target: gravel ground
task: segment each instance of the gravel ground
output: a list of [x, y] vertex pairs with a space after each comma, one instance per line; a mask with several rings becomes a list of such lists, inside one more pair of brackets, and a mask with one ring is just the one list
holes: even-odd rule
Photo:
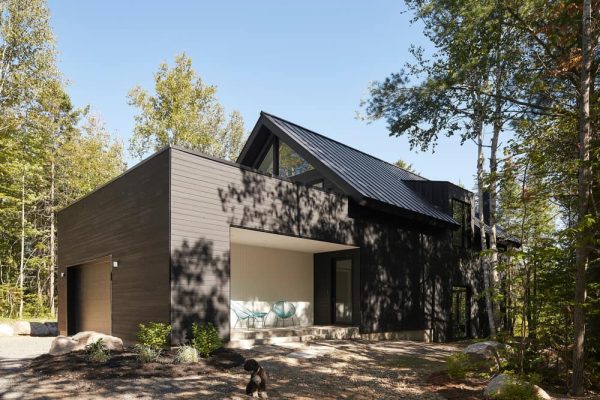
[[[268, 392], [270, 398], [321, 399], [420, 399], [441, 400], [445, 398], [425, 382], [431, 372], [444, 366], [444, 358], [457, 348], [451, 345], [431, 344], [403, 341], [378, 342], [356, 341], [325, 341], [312, 344], [321, 347], [331, 347], [332, 351], [312, 359], [303, 359], [288, 355], [307, 349], [305, 345], [297, 346], [258, 346], [251, 350], [240, 350], [244, 357], [257, 359], [267, 371], [270, 377]], [[178, 398], [245, 399], [244, 390], [249, 375], [241, 368], [226, 370], [207, 370], [205, 374], [173, 378], [157, 377], [133, 379], [82, 379], [76, 374], [55, 371], [50, 375], [40, 375], [27, 368], [28, 359], [10, 360], [4, 358], [0, 364], [0, 399], [70, 398], [85, 399], [101, 398], [126, 399]], [[46, 351], [50, 344], [51, 338], [19, 338], [0, 342], [0, 356], [13, 355], [31, 356]]]
[[18, 336], [14, 337], [0, 337], [0, 361], [4, 359], [23, 359], [32, 358], [48, 352], [53, 339], [53, 337], [39, 337]]

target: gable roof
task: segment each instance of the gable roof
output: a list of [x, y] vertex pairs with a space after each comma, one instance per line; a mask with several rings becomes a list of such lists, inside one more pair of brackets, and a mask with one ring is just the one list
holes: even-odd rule
[[[263, 124], [277, 136], [282, 137], [287, 144], [295, 143], [299, 154], [316, 167], [319, 166], [333, 174], [335, 182], [348, 192], [359, 203], [369, 199], [399, 208], [410, 213], [419, 214], [450, 225], [459, 225], [451, 216], [443, 212], [424, 199], [403, 181], [408, 180], [427, 180], [418, 175], [336, 141], [293, 123], [262, 111], [257, 127]], [[255, 128], [239, 157], [237, 162], [241, 163], [246, 154], [254, 136], [258, 134], [259, 129]]]

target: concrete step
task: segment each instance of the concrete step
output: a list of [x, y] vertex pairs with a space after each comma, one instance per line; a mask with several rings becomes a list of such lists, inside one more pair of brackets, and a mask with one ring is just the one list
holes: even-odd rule
[[286, 343], [292, 343], [307, 342], [319, 339], [319, 338], [313, 335], [306, 335], [302, 336], [274, 337], [267, 338], [249, 339], [230, 340], [225, 346], [229, 348], [234, 348], [249, 349], [254, 346], [261, 345], [274, 345]]
[[307, 327], [289, 327], [273, 328], [251, 329], [240, 329], [232, 331], [228, 347], [235, 348], [250, 348], [255, 345], [266, 344], [275, 344], [291, 342], [302, 342], [314, 340], [334, 340], [359, 338], [360, 336], [358, 327], [317, 326], [311, 326]]

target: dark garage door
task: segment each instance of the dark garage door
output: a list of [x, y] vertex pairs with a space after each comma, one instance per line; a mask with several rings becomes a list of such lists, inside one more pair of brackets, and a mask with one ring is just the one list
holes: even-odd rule
[[111, 263], [109, 259], [101, 261], [88, 263], [68, 268], [67, 294], [68, 308], [68, 335], [83, 331], [95, 331], [111, 335]]

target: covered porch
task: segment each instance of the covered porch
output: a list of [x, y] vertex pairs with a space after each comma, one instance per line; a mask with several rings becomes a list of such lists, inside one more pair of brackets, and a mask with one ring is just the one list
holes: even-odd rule
[[232, 342], [253, 340], [261, 342], [294, 338], [294, 342], [316, 338], [350, 338], [358, 335], [359, 316], [359, 260], [357, 247], [341, 244], [232, 227], [230, 231], [231, 257], [230, 322]]

